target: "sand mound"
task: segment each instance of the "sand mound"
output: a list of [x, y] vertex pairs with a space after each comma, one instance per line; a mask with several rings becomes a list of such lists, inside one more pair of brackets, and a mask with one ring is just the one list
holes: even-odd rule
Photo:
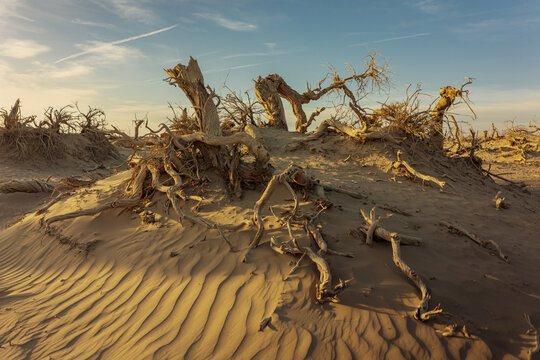
[[[0, 357], [7, 359], [78, 358], [101, 359], [232, 359], [312, 359], [450, 358], [454, 359], [525, 358], [535, 342], [522, 315], [525, 311], [537, 325], [540, 320], [539, 300], [523, 293], [540, 294], [536, 265], [540, 247], [537, 238], [538, 195], [504, 187], [481, 175], [464, 160], [426, 154], [418, 144], [403, 144], [403, 158], [422, 173], [446, 181], [443, 191], [436, 185], [410, 179], [391, 169], [399, 146], [382, 142], [359, 143], [334, 133], [298, 147], [289, 146], [301, 135], [273, 129], [262, 129], [260, 134], [272, 156], [271, 164], [280, 172], [292, 161], [325, 183], [366, 195], [362, 201], [337, 192], [327, 192], [334, 206], [321, 215], [322, 232], [331, 248], [354, 254], [354, 258], [331, 256], [327, 259], [335, 277], [348, 281], [348, 287], [339, 294], [340, 303], [317, 304], [313, 298], [318, 277], [314, 265], [305, 260], [289, 275], [297, 259], [277, 254], [267, 245], [270, 237], [286, 240], [283, 228], [266, 208], [263, 213], [268, 230], [259, 247], [251, 251], [248, 263], [241, 262], [256, 230], [248, 225], [227, 234], [237, 251], [232, 253], [216, 231], [185, 221], [179, 224], [164, 195], [157, 195], [143, 208], [133, 211], [112, 208], [100, 214], [53, 223], [47, 231], [41, 219], [96, 206], [116, 196], [115, 189], [132, 175], [126, 172], [115, 174], [56, 203], [43, 215], [33, 213], [0, 232]], [[420, 298], [417, 289], [393, 266], [390, 245], [378, 242], [368, 248], [359, 232], [360, 209], [368, 212], [375, 205], [380, 215], [390, 211], [394, 216], [383, 221], [386, 228], [424, 239], [421, 247], [402, 247], [402, 257], [423, 277], [432, 291], [432, 304], [440, 303], [446, 315], [424, 323], [411, 318]], [[253, 205], [264, 189], [247, 190], [241, 200], [229, 200], [218, 185], [209, 184], [203, 191], [212, 202], [197, 209], [206, 218], [219, 223], [239, 223], [252, 217]], [[441, 220], [460, 224], [481, 238], [496, 240], [510, 260], [509, 264], [499, 259], [486, 249], [440, 225]], [[283, 208], [290, 203], [290, 193], [279, 188], [268, 204]], [[493, 195], [502, 190], [511, 208], [498, 211], [492, 204]], [[448, 337], [442, 335], [449, 324], [465, 325], [472, 338], [462, 333]], [[271, 317], [267, 327], [260, 331], [261, 320]], [[307, 201], [300, 200], [300, 207], [310, 207]], [[513, 286], [505, 286], [493, 277]]]

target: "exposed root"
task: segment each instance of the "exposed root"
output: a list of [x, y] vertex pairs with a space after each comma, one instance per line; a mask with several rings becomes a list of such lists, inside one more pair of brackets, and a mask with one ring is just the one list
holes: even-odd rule
[[478, 337], [468, 332], [465, 325], [464, 324], [461, 328], [456, 324], [452, 324], [447, 326], [444, 330], [440, 331], [438, 331], [442, 336], [447, 337], [462, 337], [475, 340], [479, 339]]
[[[414, 283], [421, 293], [421, 301], [415, 313], [414, 317], [419, 320], [424, 321], [430, 319], [443, 311], [438, 305], [434, 310], [429, 310], [429, 302], [431, 295], [429, 290], [419, 275], [404, 262], [401, 257], [400, 244], [402, 241], [402, 236], [396, 233], [392, 233], [379, 227], [379, 223], [383, 218], [381, 217], [375, 218], [374, 209], [373, 207], [368, 218], [362, 210], [361, 213], [366, 223], [359, 229], [368, 235], [367, 236], [371, 240], [365, 240], [370, 246], [372, 243], [372, 236], [374, 234], [391, 242], [393, 254], [393, 261], [398, 268]], [[408, 241], [411, 244], [417, 245], [421, 244], [421, 239], [409, 238]]]
[[[291, 164], [286, 170], [279, 174], [273, 176], [270, 180], [264, 192], [254, 206], [253, 222], [257, 227], [257, 231], [250, 244], [250, 248], [257, 247], [265, 231], [261, 213], [262, 208], [267, 202], [278, 185], [279, 184], [283, 184], [289, 191], [293, 197], [294, 201], [294, 208], [291, 214], [290, 218], [295, 217], [298, 204], [298, 200], [296, 195], [290, 184], [295, 184], [300, 186], [307, 190], [313, 190], [319, 197], [326, 201], [326, 196], [324, 193], [324, 189], [328, 187], [325, 185], [321, 185], [319, 181], [307, 175], [303, 169], [297, 165]], [[349, 193], [360, 197], [361, 195], [354, 193]], [[329, 186], [328, 188], [334, 190], [334, 188]]]
[[455, 232], [460, 235], [463, 235], [469, 238], [479, 245], [487, 249], [493, 248], [499, 258], [507, 263], [509, 261], [507, 256], [503, 254], [501, 247], [494, 241], [490, 239], [488, 240], [482, 240], [478, 238], [475, 234], [471, 233], [459, 225], [455, 224], [445, 221], [441, 221], [440, 224], [448, 228], [450, 231]]
[[532, 356], [537, 353], [540, 352], [540, 339], [538, 330], [533, 325], [529, 315], [526, 313], [524, 313], [523, 316], [529, 327], [529, 328], [526, 333], [535, 337], [535, 344], [534, 348], [528, 350], [529, 357], [532, 359]]
[[[374, 214], [375, 208], [372, 209], [367, 217], [363, 210], [360, 211], [365, 223], [358, 229], [366, 234], [366, 244], [372, 246], [373, 235], [381, 239], [391, 242], [394, 236], [399, 236], [400, 243], [404, 245], [409, 245], [418, 246], [424, 243], [423, 242], [422, 239], [415, 237], [407, 235], [399, 234], [389, 231], [380, 226], [379, 223], [380, 221], [389, 216], [383, 217], [378, 217], [376, 220]], [[368, 241], [368, 235], [370, 239]]]
[[270, 243], [271, 248], [280, 254], [305, 255], [316, 265], [319, 273], [319, 282], [316, 286], [316, 299], [319, 303], [330, 302], [338, 302], [337, 294], [346, 287], [346, 282], [341, 281], [334, 287], [331, 286], [332, 280], [331, 272], [328, 264], [324, 258], [315, 252], [309, 247], [300, 247], [293, 244], [296, 243], [291, 233], [291, 239], [294, 243], [287, 242], [279, 243], [275, 237], [272, 237]]
[[429, 290], [418, 274], [405, 263], [401, 259], [399, 235], [395, 234], [391, 238], [392, 249], [393, 253], [393, 260], [395, 264], [416, 286], [421, 292], [421, 301], [414, 315], [415, 318], [422, 321], [426, 321], [442, 312], [442, 310], [438, 304], [432, 311], [428, 311], [431, 295]]
[[337, 132], [342, 133], [356, 140], [364, 142], [369, 141], [382, 140], [397, 144], [401, 143], [402, 139], [396, 139], [385, 130], [383, 129], [373, 130], [367, 130], [364, 128], [360, 129], [344, 123], [336, 119], [328, 119], [323, 121], [315, 131], [309, 135], [305, 137], [297, 139], [295, 143], [293, 143], [287, 147], [289, 150], [293, 150], [302, 144], [318, 139], [327, 133], [329, 128], [334, 128]]
[[422, 174], [417, 171], [413, 168], [405, 161], [401, 159], [401, 154], [402, 154], [401, 150], [398, 150], [397, 155], [397, 161], [393, 162], [392, 166], [395, 170], [401, 168], [408, 172], [411, 176], [416, 177], [424, 181], [429, 181], [434, 183], [442, 188], [444, 187], [446, 183], [435, 178], [431, 176]]
[[500, 190], [495, 196], [492, 201], [493, 204], [497, 210], [510, 208], [509, 207], [509, 206], [506, 202], [506, 198], [502, 196], [502, 192]]

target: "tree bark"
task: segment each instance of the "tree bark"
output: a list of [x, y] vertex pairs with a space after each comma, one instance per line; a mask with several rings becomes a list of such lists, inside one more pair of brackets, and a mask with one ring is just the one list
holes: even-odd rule
[[190, 57], [190, 59], [187, 66], [180, 64], [176, 65], [173, 69], [164, 69], [165, 73], [170, 77], [169, 83], [178, 86], [185, 94], [191, 103], [194, 110], [199, 127], [201, 131], [209, 135], [220, 136], [221, 132], [217, 108], [213, 101], [214, 95], [209, 93], [204, 83], [204, 78], [196, 60]]
[[269, 77], [263, 78], [259, 76], [259, 77], [255, 82], [254, 90], [257, 98], [265, 110], [269, 124], [272, 127], [288, 130], [283, 104], [279, 94], [278, 95], [277, 87], [279, 84]]

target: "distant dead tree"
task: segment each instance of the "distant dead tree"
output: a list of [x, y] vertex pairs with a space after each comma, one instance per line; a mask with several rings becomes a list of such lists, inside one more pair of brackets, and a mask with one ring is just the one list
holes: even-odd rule
[[442, 87], [440, 90], [440, 97], [435, 105], [431, 114], [431, 141], [434, 148], [442, 150], [443, 148], [444, 137], [443, 130], [443, 121], [446, 113], [450, 107], [457, 104], [455, 102], [456, 98], [461, 98], [471, 111], [476, 119], [476, 115], [468, 103], [468, 90], [463, 90], [465, 86], [471, 84], [473, 80], [472, 78], [466, 78], [466, 82], [462, 84], [459, 89], [449, 86]]
[[[388, 86], [387, 65], [378, 65], [375, 58], [377, 53], [372, 53], [367, 58], [363, 72], [358, 75], [352, 66], [348, 67], [353, 74], [343, 78], [331, 67], [329, 73], [318, 83], [317, 87], [312, 89], [308, 84], [305, 92], [300, 93], [290, 87], [280, 75], [276, 74], [269, 75], [264, 78], [260, 77], [255, 81], [255, 94], [265, 110], [270, 126], [287, 129], [285, 114], [281, 98], [286, 99], [291, 105], [296, 118], [295, 130], [304, 134], [314, 117], [308, 119], [302, 106], [312, 101], [318, 100], [331, 91], [337, 91], [344, 99], [348, 99], [350, 107], [363, 123], [364, 131], [368, 128], [366, 112], [358, 105], [358, 100], [375, 89]], [[323, 87], [324, 82], [331, 76], [332, 82], [328, 85]], [[353, 90], [348, 86], [354, 86]]]

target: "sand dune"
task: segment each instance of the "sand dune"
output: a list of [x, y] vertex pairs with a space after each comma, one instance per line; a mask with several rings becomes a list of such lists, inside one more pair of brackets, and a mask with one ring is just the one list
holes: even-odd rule
[[[368, 195], [365, 200], [355, 200], [343, 194], [328, 193], [335, 206], [322, 216], [323, 231], [331, 247], [354, 254], [354, 258], [331, 256], [328, 260], [335, 276], [351, 282], [337, 303], [317, 304], [312, 297], [317, 276], [313, 265], [305, 261], [284, 281], [296, 259], [277, 254], [266, 244], [269, 236], [286, 237], [282, 229], [266, 209], [264, 215], [270, 228], [261, 246], [250, 253], [248, 263], [241, 262], [255, 230], [247, 226], [227, 234], [238, 251], [232, 253], [217, 232], [188, 222], [179, 225], [172, 212], [165, 212], [165, 197], [155, 197], [149, 209], [156, 214], [156, 224], [143, 223], [136, 213], [114, 208], [96, 216], [81, 217], [52, 224], [49, 234], [39, 222], [44, 215], [29, 214], [0, 233], [0, 357], [4, 359], [195, 359], [468, 359], [525, 358], [533, 339], [525, 335], [526, 326], [521, 313], [526, 312], [539, 321], [539, 302], [483, 277], [486, 272], [533, 293], [540, 294], [537, 261], [539, 252], [538, 195], [507, 191], [512, 207], [503, 213], [491, 206], [491, 200], [499, 186], [437, 160], [430, 163], [419, 155], [413, 163], [424, 172], [448, 177], [451, 187], [444, 191], [384, 172], [396, 151], [382, 144], [357, 144], [331, 134], [326, 141], [291, 152], [281, 150], [292, 134], [276, 136], [277, 130], [268, 130], [263, 138], [273, 154], [273, 165], [280, 170], [293, 160], [323, 181]], [[369, 210], [373, 205], [397, 207], [411, 216], [396, 214], [384, 222], [388, 227], [425, 239], [422, 247], [403, 247], [403, 256], [424, 277], [433, 292], [432, 305], [440, 303], [449, 316], [422, 324], [411, 316], [419, 300], [418, 292], [393, 265], [389, 244], [377, 243], [370, 249], [354, 234], [360, 220], [359, 209]], [[95, 205], [113, 196], [111, 189], [130, 175], [122, 171], [50, 207], [44, 218]], [[237, 223], [249, 219], [259, 191], [248, 191], [242, 200], [230, 203], [214, 188], [208, 188], [216, 203], [202, 206], [200, 214], [221, 223]], [[483, 237], [497, 240], [512, 261], [508, 265], [485, 249], [439, 225], [440, 220], [457, 221]], [[24, 201], [27, 205], [10, 211], [14, 213], [34, 209], [44, 197], [22, 195], [0, 198], [5, 203]], [[466, 326], [479, 339], [440, 336], [448, 322]], [[280, 206], [287, 204], [288, 193], [282, 188], [270, 203]], [[260, 321], [271, 316], [269, 326], [259, 332]]]

